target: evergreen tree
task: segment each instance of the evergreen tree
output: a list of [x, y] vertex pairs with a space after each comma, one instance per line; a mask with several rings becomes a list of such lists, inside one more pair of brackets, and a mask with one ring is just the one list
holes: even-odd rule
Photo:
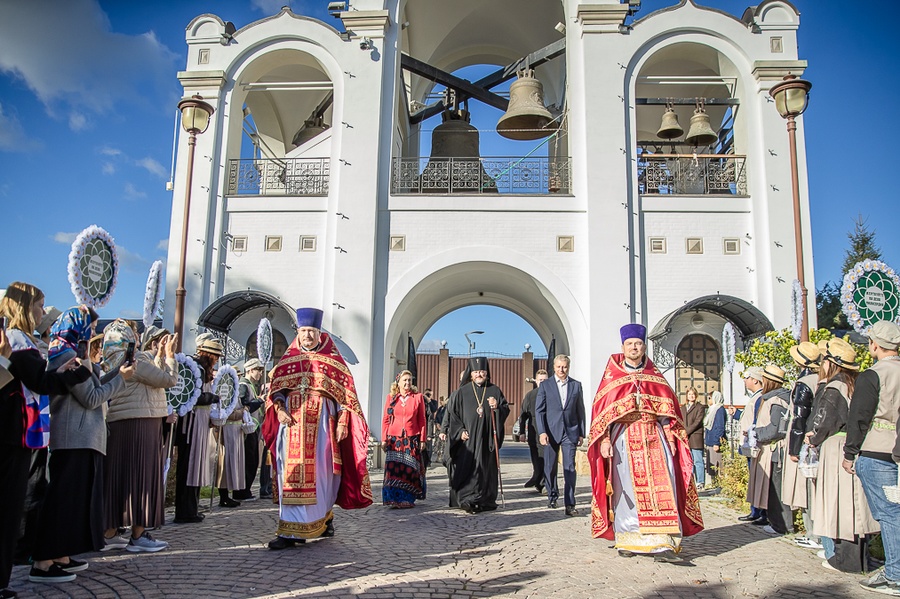
[[868, 228], [865, 219], [859, 214], [856, 220], [853, 232], [847, 234], [850, 241], [850, 247], [845, 253], [845, 257], [842, 268], [842, 273], [845, 274], [851, 270], [857, 263], [867, 259], [874, 260], [881, 260], [882, 255], [880, 250], [875, 244], [875, 232]]
[[851, 328], [843, 311], [840, 299], [840, 284], [830, 281], [821, 288], [816, 293], [817, 322], [820, 327], [828, 329], [841, 329], [843, 330]]

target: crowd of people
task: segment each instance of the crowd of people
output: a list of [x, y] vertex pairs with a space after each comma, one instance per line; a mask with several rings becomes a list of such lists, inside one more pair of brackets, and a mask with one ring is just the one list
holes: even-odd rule
[[[195, 341], [201, 388], [194, 406], [178, 418], [166, 402], [166, 390], [179, 384], [177, 336], [152, 325], [140, 334], [136, 323], [119, 318], [97, 332], [98, 314], [88, 306], [45, 310], [42, 291], [26, 283], [12, 283], [0, 303], [0, 412], [0, 475], [9, 487], [0, 497], [0, 599], [17, 596], [8, 586], [14, 560], [29, 559], [31, 582], [69, 582], [90, 565], [73, 557], [94, 551], [158, 552], [169, 546], [149, 533], [165, 525], [165, 482], [171, 445], [175, 447], [175, 524], [201, 523], [200, 487], [217, 486], [220, 506], [228, 509], [256, 499], [250, 489], [259, 475], [259, 495], [278, 504], [278, 523], [268, 549], [276, 551], [335, 534], [334, 504], [348, 511], [374, 503], [367, 462], [370, 434], [351, 374], [331, 336], [321, 330], [323, 311], [308, 307], [297, 310], [297, 335], [266, 380], [264, 364], [254, 357], [242, 365], [235, 408], [225, 417], [214, 384], [225, 350], [219, 338], [203, 333]], [[610, 356], [587, 415], [582, 384], [569, 376], [570, 356], [553, 356], [551, 374], [541, 369], [522, 404], [518, 440], [528, 442], [533, 471], [524, 485], [546, 493], [547, 509], [556, 509], [561, 496], [566, 517], [576, 516], [576, 454], [584, 443], [591, 474], [591, 535], [610, 540], [622, 559], [646, 554], [661, 563], [679, 562], [683, 539], [704, 530], [698, 491], [713, 486], [722, 466], [729, 411], [739, 424], [737, 436], [749, 470], [747, 497], [753, 511], [740, 519], [774, 535], [794, 532], [794, 510], [801, 512], [807, 535], [794, 540], [801, 546], [820, 551], [825, 568], [856, 573], [870, 571], [869, 542], [881, 533], [886, 565], [860, 583], [867, 589], [900, 597], [900, 505], [885, 487], [899, 490], [896, 461], [900, 461], [896, 424], [900, 410], [900, 326], [882, 321], [871, 328], [868, 351], [877, 361], [861, 375], [854, 347], [841, 339], [796, 345], [790, 352], [801, 375], [788, 389], [785, 371], [775, 364], [747, 368], [742, 375], [748, 399], [742, 412], [726, 407], [719, 391], [705, 402], [696, 388], [687, 389], [684, 404], [646, 353], [646, 327], [630, 323], [621, 328], [622, 352]], [[505, 503], [500, 455], [511, 405], [491, 378], [487, 358], [471, 357], [452, 396], [435, 401], [430, 390], [419, 393], [409, 370], [398, 373], [384, 402], [380, 443], [385, 457], [382, 505], [408, 510], [427, 497], [427, 472], [432, 459], [447, 466], [450, 506], [472, 514], [494, 511]], [[558, 483], [560, 461], [564, 472], [562, 493]], [[215, 450], [216, 468], [208, 467]]]

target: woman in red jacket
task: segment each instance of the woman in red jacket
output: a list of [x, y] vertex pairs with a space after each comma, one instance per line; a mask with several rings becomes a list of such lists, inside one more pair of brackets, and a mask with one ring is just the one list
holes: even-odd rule
[[382, 430], [382, 446], [386, 454], [384, 482], [382, 492], [383, 504], [395, 508], [413, 508], [417, 499], [424, 499], [426, 492], [425, 471], [422, 454], [427, 438], [425, 406], [423, 396], [416, 391], [412, 384], [412, 373], [405, 369], [399, 375], [397, 381], [392, 384], [390, 392], [386, 399]]

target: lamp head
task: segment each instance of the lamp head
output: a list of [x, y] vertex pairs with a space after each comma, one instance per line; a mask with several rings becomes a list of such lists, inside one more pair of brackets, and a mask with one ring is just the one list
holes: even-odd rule
[[213, 107], [202, 99], [200, 95], [196, 94], [190, 98], [182, 99], [178, 104], [178, 108], [182, 114], [182, 125], [185, 131], [189, 133], [198, 134], [205, 132], [209, 124], [210, 118], [214, 112]]
[[789, 73], [782, 81], [773, 86], [770, 90], [770, 94], [775, 102], [776, 108], [781, 116], [785, 119], [798, 116], [804, 113], [808, 104], [808, 95], [811, 88], [811, 83], [796, 76]]

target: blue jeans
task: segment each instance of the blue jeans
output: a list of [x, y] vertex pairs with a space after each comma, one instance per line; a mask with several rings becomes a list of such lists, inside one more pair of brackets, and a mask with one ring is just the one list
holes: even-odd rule
[[884, 572], [887, 579], [891, 581], [900, 581], [900, 504], [893, 503], [887, 500], [882, 487], [897, 485], [898, 466], [894, 463], [859, 456], [855, 464], [856, 473], [860, 480], [873, 516], [880, 523], [885, 556], [885, 567]]
[[693, 466], [694, 474], [697, 485], [701, 487], [705, 485], [704, 451], [703, 449], [702, 449], [690, 449], [693, 460]]
[[826, 537], [823, 536], [819, 537], [819, 541], [822, 546], [825, 554], [825, 559], [831, 559], [835, 554], [835, 544], [833, 539]]

